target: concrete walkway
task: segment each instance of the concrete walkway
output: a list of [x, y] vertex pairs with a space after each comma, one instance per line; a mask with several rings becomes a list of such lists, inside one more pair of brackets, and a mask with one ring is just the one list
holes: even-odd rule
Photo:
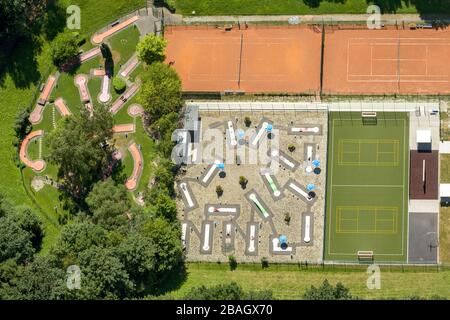
[[317, 111], [321, 110], [336, 111], [347, 111], [360, 112], [364, 111], [391, 112], [415, 112], [420, 108], [423, 114], [427, 115], [432, 110], [439, 110], [439, 102], [374, 102], [358, 101], [326, 102], [224, 102], [217, 102], [191, 101], [186, 103], [188, 105], [198, 106], [200, 110], [209, 111], [269, 111], [267, 112], [288, 110], [297, 111]]
[[[311, 22], [334, 21], [338, 22], [351, 21], [367, 21], [370, 15], [366, 14], [332, 14], [328, 15], [271, 15], [237, 16], [186, 16], [182, 18], [182, 23], [199, 23], [222, 22], [236, 22], [240, 21], [244, 22], [286, 22], [293, 17], [299, 17], [302, 22]], [[404, 21], [407, 22], [418, 22], [440, 20], [450, 22], [450, 16], [444, 16], [434, 15], [424, 16], [417, 14], [384, 14], [381, 19], [385, 23], [392, 23]]]

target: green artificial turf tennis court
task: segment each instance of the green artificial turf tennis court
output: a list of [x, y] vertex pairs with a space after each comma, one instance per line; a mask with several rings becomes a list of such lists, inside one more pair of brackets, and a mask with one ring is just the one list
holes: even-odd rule
[[374, 262], [405, 262], [407, 258], [408, 193], [409, 129], [407, 113], [378, 112], [376, 121], [363, 122], [360, 112], [331, 112], [329, 118], [328, 165], [324, 256], [326, 261], [358, 261], [358, 251], [372, 251]]

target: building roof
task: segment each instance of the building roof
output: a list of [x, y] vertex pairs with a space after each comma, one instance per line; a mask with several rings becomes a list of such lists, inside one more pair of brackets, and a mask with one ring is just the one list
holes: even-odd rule
[[184, 129], [192, 131], [197, 131], [198, 129], [199, 110], [198, 106], [187, 106], [185, 113], [184, 124]]
[[441, 184], [440, 185], [440, 197], [450, 197], [450, 183], [443, 183]]
[[432, 141], [432, 139], [431, 130], [417, 130], [417, 143], [431, 143]]

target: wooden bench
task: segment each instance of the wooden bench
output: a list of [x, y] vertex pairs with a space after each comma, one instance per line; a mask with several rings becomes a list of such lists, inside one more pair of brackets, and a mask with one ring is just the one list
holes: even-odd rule
[[359, 251], [357, 252], [358, 260], [363, 261], [373, 261], [374, 257], [373, 251]]

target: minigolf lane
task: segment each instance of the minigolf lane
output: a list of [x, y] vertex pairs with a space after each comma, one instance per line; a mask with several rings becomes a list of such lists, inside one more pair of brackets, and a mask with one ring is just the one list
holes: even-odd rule
[[103, 42], [106, 38], [116, 33], [134, 23], [139, 20], [139, 16], [136, 15], [118, 24], [102, 33], [96, 34], [92, 37], [92, 42], [95, 44], [99, 44]]
[[71, 112], [67, 106], [62, 98], [59, 98], [55, 100], [55, 106], [60, 113], [63, 117], [69, 116], [72, 114]]
[[113, 126], [113, 133], [131, 133], [135, 132], [135, 125], [133, 124], [120, 124], [122, 125], [117, 125]]
[[57, 79], [56, 76], [51, 75], [48, 79], [40, 95], [37, 103], [34, 109], [31, 113], [29, 119], [32, 124], [35, 124], [39, 123], [42, 119], [42, 115], [44, 107], [47, 102], [55, 84]]
[[129, 177], [125, 184], [126, 188], [129, 190], [135, 190], [143, 170], [143, 158], [139, 148], [137, 144], [133, 142], [128, 148], [129, 151], [132, 157], [134, 162], [134, 166], [133, 171], [131, 177]]
[[113, 103], [110, 109], [110, 113], [116, 114], [126, 102], [130, 99], [136, 94], [140, 87], [140, 83], [134, 83], [128, 90]]
[[30, 142], [34, 139], [43, 136], [44, 132], [43, 130], [38, 130], [32, 132], [25, 137], [21, 145], [19, 155], [21, 161], [28, 167], [38, 172], [42, 171], [45, 167], [45, 161], [41, 160], [30, 160], [27, 156], [27, 149]]

